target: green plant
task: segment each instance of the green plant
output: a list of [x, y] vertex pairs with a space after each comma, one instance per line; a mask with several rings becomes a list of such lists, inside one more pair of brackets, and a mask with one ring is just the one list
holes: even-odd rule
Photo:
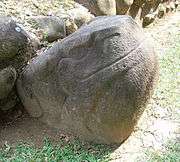
[[21, 143], [14, 147], [12, 147], [7, 144], [0, 151], [0, 161], [3, 162], [46, 162], [44, 161], [51, 162], [61, 162], [59, 161], [68, 162], [98, 162], [103, 161], [101, 162], [106, 162], [109, 160], [109, 156], [108, 156], [111, 151], [112, 147], [111, 147], [104, 145], [96, 145], [85, 143], [83, 143], [78, 140], [74, 140], [67, 142], [66, 141], [62, 139], [59, 143], [58, 145], [54, 145], [47, 139], [44, 140], [44, 145], [40, 148], [36, 148], [35, 146], [23, 143]]
[[179, 162], [180, 160], [180, 143], [179, 143], [175, 141], [170, 141], [166, 144], [165, 149], [165, 151], [148, 151], [147, 150], [146, 155], [148, 158], [147, 162]]
[[[170, 48], [166, 53], [165, 55], [160, 58], [160, 75], [159, 84], [157, 89], [155, 93], [155, 100], [160, 106], [171, 110], [172, 111], [177, 111], [177, 108], [180, 107], [180, 102], [179, 97], [180, 99], [179, 87], [178, 89], [180, 82], [180, 63], [179, 65], [180, 59], [180, 53], [179, 55], [180, 47], [180, 43], [176, 43], [174, 47]], [[177, 41], [178, 42], [180, 42], [180, 38], [178, 36]]]
[[[179, 91], [180, 77], [180, 53], [179, 55], [180, 47], [180, 38], [177, 34], [177, 39], [173, 42], [176, 42], [172, 48], [168, 49], [165, 55], [164, 55], [159, 59], [160, 63], [160, 75], [158, 88], [157, 88], [155, 93], [154, 98], [157, 104], [165, 109], [167, 109], [169, 113], [173, 119], [180, 120], [180, 114], [178, 113], [180, 105], [180, 99], [179, 101], [180, 95]], [[176, 141], [171, 139], [170, 141], [165, 144], [164, 150], [151, 150], [149, 149], [145, 151], [144, 161], [151, 162], [179, 162], [180, 160], [180, 144]], [[138, 157], [137, 161], [142, 161], [142, 157]]]

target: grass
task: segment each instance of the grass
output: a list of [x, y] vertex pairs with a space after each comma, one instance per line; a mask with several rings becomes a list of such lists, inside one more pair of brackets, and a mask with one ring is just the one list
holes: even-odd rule
[[61, 141], [58, 145], [54, 145], [47, 139], [44, 140], [44, 145], [40, 148], [36, 148], [35, 146], [27, 144], [21, 143], [14, 147], [12, 147], [7, 144], [0, 150], [0, 161], [3, 162], [61, 162], [59, 161], [68, 162], [106, 162], [110, 160], [109, 156], [110, 152], [113, 148], [109, 146], [101, 145], [96, 145], [85, 143], [83, 143], [77, 140], [66, 142], [65, 140], [61, 140]]
[[177, 110], [178, 107], [180, 107], [180, 100], [178, 100], [180, 97], [179, 89], [180, 79], [180, 36], [179, 36], [176, 41], [177, 42], [174, 47], [170, 48], [165, 55], [160, 58], [160, 79], [158, 87], [155, 94], [155, 99], [158, 104], [162, 107], [169, 108], [172, 110]]
[[148, 151], [147, 150], [146, 155], [148, 158], [147, 162], [179, 162], [180, 160], [180, 143], [173, 141], [171, 141], [167, 143], [165, 147], [165, 151]]
[[[172, 117], [174, 119], [180, 121], [180, 115], [179, 111], [180, 105], [180, 86], [179, 88], [180, 82], [180, 36], [177, 35], [177, 39], [173, 42], [175, 42], [174, 47], [170, 48], [165, 55], [160, 58], [160, 79], [159, 84], [154, 97], [158, 105], [159, 105], [164, 108], [169, 110], [168, 112], [173, 114]], [[180, 160], [180, 141], [176, 140], [171, 139], [171, 140], [166, 143], [168, 144], [165, 144], [165, 150], [157, 150], [159, 151], [152, 150], [148, 150], [145, 152], [146, 156], [147, 162], [179, 162]]]

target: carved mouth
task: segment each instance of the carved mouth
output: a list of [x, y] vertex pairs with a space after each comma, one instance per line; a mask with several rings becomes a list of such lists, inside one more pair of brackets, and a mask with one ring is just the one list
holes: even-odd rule
[[[125, 54], [124, 55], [123, 57], [118, 58], [109, 64], [106, 65], [94, 71], [89, 73], [88, 75], [83, 78], [82, 78], [81, 82], [83, 82], [87, 81], [95, 76], [101, 74], [99, 73], [118, 72], [120, 73], [124, 71], [127, 71], [138, 64], [139, 62], [137, 58], [139, 57], [137, 56], [138, 57], [134, 57], [137, 59], [132, 59], [129, 61], [126, 59], [129, 55], [135, 51], [142, 45], [145, 40], [144, 38], [141, 42]], [[135, 54], [138, 55], [138, 54], [139, 53]]]

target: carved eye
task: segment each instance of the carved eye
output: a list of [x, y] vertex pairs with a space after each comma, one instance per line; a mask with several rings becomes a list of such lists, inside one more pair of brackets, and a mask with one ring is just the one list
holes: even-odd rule
[[124, 63], [123, 68], [126, 68], [126, 65]]
[[18, 26], [16, 26], [15, 29], [17, 32], [21, 32], [21, 28]]

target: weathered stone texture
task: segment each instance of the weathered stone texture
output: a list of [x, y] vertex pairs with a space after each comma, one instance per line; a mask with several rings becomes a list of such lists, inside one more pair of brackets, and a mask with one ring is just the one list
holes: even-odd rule
[[73, 34], [61, 41], [57, 43], [45, 53], [33, 59], [30, 63], [24, 70], [17, 83], [18, 92], [25, 107], [31, 116], [36, 117], [53, 127], [59, 128], [65, 132], [72, 133], [78, 136], [82, 139], [99, 143], [121, 143], [131, 134], [151, 95], [157, 75], [157, 59], [152, 47], [137, 24], [128, 16], [113, 16], [109, 17], [100, 17], [96, 18], [87, 24], [83, 26]]
[[0, 109], [3, 110], [7, 110], [15, 106], [18, 101], [14, 86], [17, 78], [18, 73], [31, 57], [32, 54], [30, 50], [31, 48], [29, 43], [31, 38], [25, 30], [11, 18], [9, 17], [4, 16], [0, 16]]

